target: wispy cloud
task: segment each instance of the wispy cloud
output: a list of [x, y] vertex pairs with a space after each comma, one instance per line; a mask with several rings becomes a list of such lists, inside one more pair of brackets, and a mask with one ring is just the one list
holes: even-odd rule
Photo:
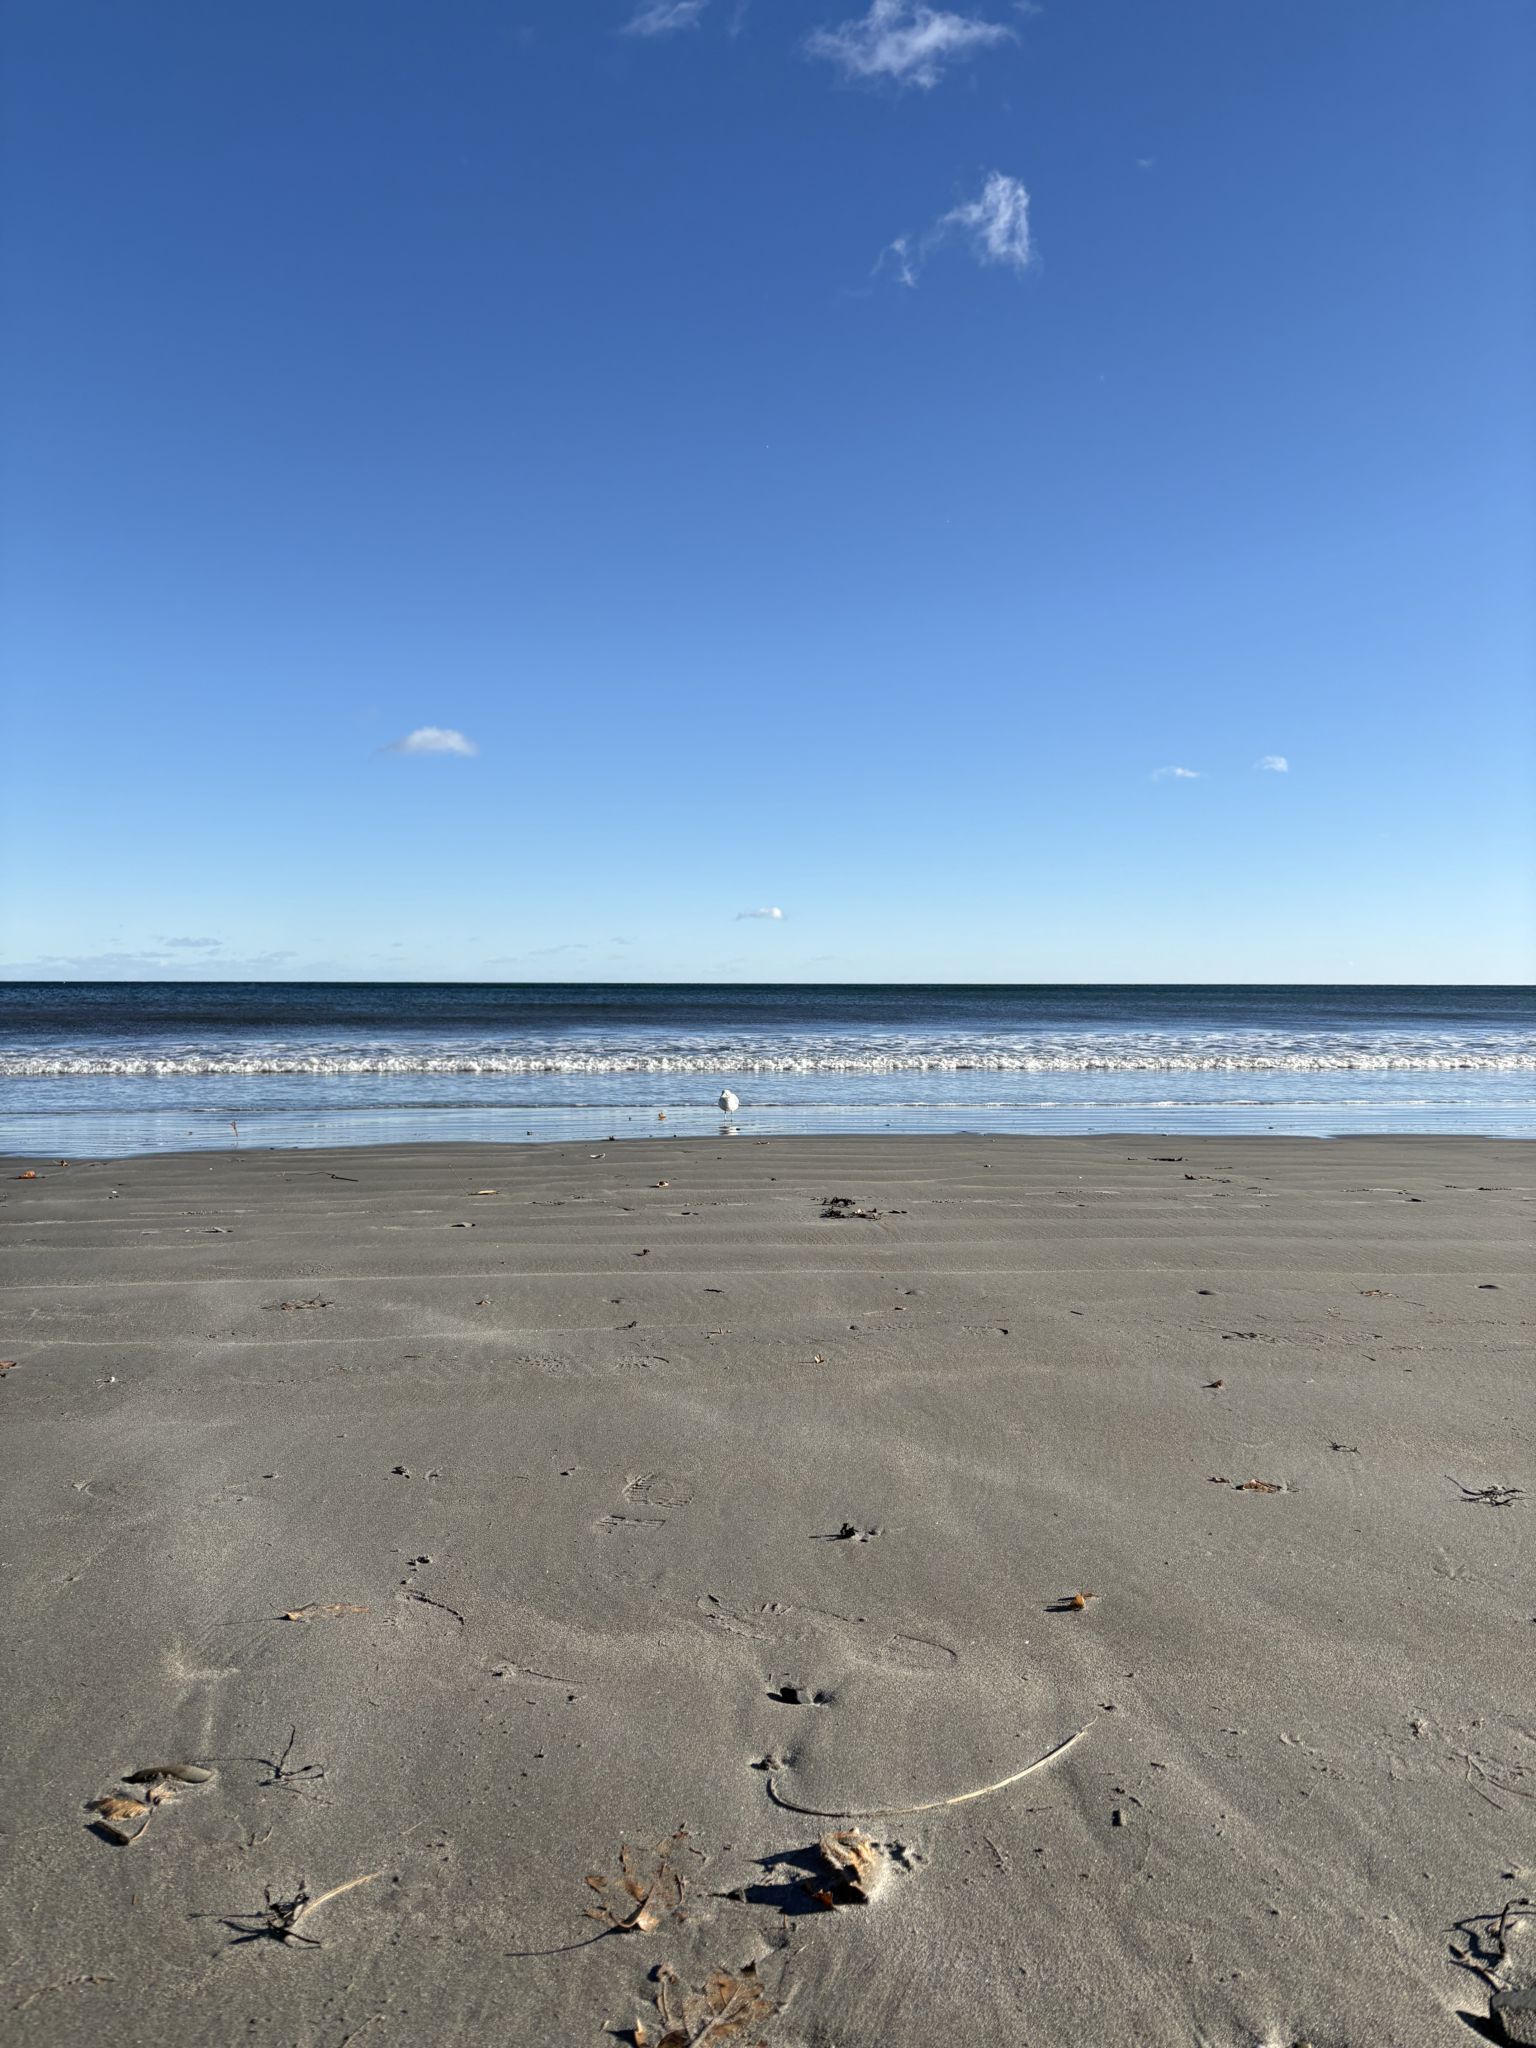
[[475, 756], [478, 752], [478, 746], [457, 729], [424, 726], [387, 745], [382, 751], [410, 755], [446, 754], [461, 756]]
[[915, 287], [922, 269], [931, 253], [957, 230], [967, 238], [978, 261], [1007, 267], [1022, 275], [1030, 266], [1032, 255], [1028, 191], [1020, 180], [996, 170], [988, 174], [979, 197], [951, 209], [917, 240], [903, 234], [888, 244], [875, 265], [875, 275], [889, 268], [902, 286]]
[[1181, 766], [1163, 766], [1152, 771], [1151, 780], [1158, 781], [1167, 779], [1182, 780], [1201, 779], [1202, 771], [1197, 771]]
[[981, 195], [975, 200], [951, 210], [939, 224], [941, 229], [958, 226], [969, 233], [980, 261], [1005, 265], [1021, 271], [1028, 267], [1031, 257], [1028, 192], [1020, 180], [994, 170], [986, 179]]
[[158, 941], [161, 946], [168, 949], [200, 951], [216, 951], [222, 948], [224, 942], [220, 938], [200, 936], [161, 936]]
[[709, 0], [648, 0], [648, 4], [641, 5], [621, 30], [624, 34], [648, 37], [660, 36], [698, 25]]
[[837, 62], [851, 78], [889, 79], [897, 84], [929, 89], [938, 84], [947, 66], [987, 48], [1014, 40], [1014, 31], [1008, 26], [906, 0], [873, 0], [867, 15], [812, 32], [806, 43], [808, 53]]
[[785, 914], [781, 908], [776, 906], [766, 906], [742, 911], [736, 914], [736, 921], [754, 920], [782, 921]]
[[1273, 773], [1284, 774], [1289, 772], [1289, 763], [1286, 756], [1275, 754], [1269, 754], [1262, 757], [1255, 765], [1258, 770]]

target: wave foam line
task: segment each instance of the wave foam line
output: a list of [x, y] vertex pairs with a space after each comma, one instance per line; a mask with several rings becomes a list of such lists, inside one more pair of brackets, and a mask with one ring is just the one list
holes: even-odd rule
[[983, 1073], [998, 1074], [1133, 1073], [1536, 1072], [1536, 1050], [1422, 1051], [1341, 1049], [1333, 1050], [1247, 1051], [1126, 1050], [1121, 1052], [776, 1054], [760, 1052], [663, 1054], [467, 1055], [381, 1054], [356, 1055], [260, 1053], [233, 1055], [0, 1055], [0, 1076], [18, 1079], [301, 1076], [434, 1076], [447, 1077], [739, 1075]]

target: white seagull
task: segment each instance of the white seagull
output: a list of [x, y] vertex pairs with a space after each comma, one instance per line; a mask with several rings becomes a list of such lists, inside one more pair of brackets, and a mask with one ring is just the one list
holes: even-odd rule
[[718, 1108], [727, 1115], [734, 1114], [740, 1107], [739, 1099], [730, 1089], [724, 1089], [718, 1100]]

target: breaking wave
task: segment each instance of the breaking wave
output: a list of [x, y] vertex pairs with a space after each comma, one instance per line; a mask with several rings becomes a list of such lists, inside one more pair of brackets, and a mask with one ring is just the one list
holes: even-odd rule
[[515, 1049], [484, 1045], [243, 1044], [216, 1049], [189, 1046], [61, 1052], [36, 1048], [0, 1053], [0, 1076], [8, 1078], [334, 1076], [520, 1077], [525, 1076], [812, 1075], [1158, 1073], [1370, 1073], [1536, 1072], [1536, 1041], [1513, 1033], [1467, 1039], [1431, 1034], [1114, 1034], [1068, 1039], [833, 1039], [651, 1044], [548, 1043]]

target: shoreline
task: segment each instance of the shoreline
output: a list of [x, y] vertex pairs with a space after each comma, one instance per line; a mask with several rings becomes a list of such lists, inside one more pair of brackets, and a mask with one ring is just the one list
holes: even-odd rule
[[[163, 1153], [67, 1166], [8, 1158], [0, 1184], [10, 1465], [8, 1713], [16, 1780], [0, 1890], [13, 1933], [5, 1973], [17, 2040], [197, 2044], [218, 2032], [290, 2041], [591, 2040], [655, 2015], [651, 1969], [757, 1968], [769, 2048], [907, 2048], [955, 2033], [1031, 2043], [1366, 2039], [1454, 2047], [1488, 1989], [1447, 1955], [1458, 1922], [1499, 1908], [1536, 1767], [1524, 1687], [1536, 1480], [1530, 1394], [1532, 1154], [1523, 1139], [1175, 1135], [752, 1137]], [[594, 1942], [586, 1879], [687, 1822], [688, 1919]], [[822, 1911], [803, 1888], [824, 1826], [804, 1810], [900, 1810], [864, 1826], [901, 1849], [874, 1904]], [[209, 1767], [131, 1848], [101, 1840], [85, 1807], [138, 1765], [175, 1759]], [[224, 1916], [380, 1872], [305, 1923], [323, 1949], [235, 1946]], [[1033, 1775], [1016, 1775], [1080, 1728], [1088, 1732]]]

